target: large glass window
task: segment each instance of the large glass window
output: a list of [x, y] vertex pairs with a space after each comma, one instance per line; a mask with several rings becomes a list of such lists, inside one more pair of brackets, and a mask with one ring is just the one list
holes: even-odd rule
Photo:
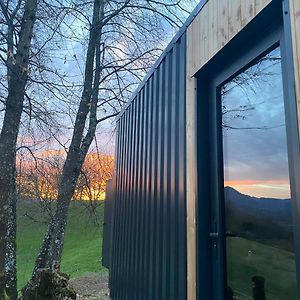
[[283, 300], [297, 300], [297, 292], [295, 262], [293, 239], [292, 205], [290, 198], [290, 191], [284, 105], [282, 77], [280, 48], [278, 47], [260, 59], [253, 65], [236, 76], [229, 82], [221, 86], [223, 135], [225, 207], [227, 262], [228, 299]]

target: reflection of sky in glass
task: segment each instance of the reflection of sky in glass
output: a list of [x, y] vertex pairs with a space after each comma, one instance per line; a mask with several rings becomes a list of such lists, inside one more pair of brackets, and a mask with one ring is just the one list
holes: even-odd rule
[[264, 58], [256, 65], [246, 70], [224, 86], [222, 90], [224, 150], [225, 184], [233, 187], [243, 193], [259, 197], [290, 198], [286, 139], [282, 79], [280, 56], [280, 50], [277, 48]]

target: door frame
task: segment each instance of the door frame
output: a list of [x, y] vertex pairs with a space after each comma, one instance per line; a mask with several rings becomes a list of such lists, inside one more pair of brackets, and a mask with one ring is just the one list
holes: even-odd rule
[[[300, 299], [299, 287], [300, 281], [300, 170], [300, 160], [298, 126], [295, 94], [293, 88], [294, 76], [291, 58], [290, 23], [285, 21], [287, 17], [287, 0], [274, 1], [257, 17], [248, 25], [206, 65], [196, 74], [196, 142], [197, 164], [196, 217], [197, 293], [197, 299], [223, 300], [226, 287], [225, 226], [223, 201], [224, 195], [223, 162], [221, 115], [221, 106], [216, 97], [216, 87], [229, 80], [244, 69], [248, 68], [254, 60], [268, 52], [277, 45], [281, 47], [283, 85], [288, 146], [290, 183], [293, 202], [293, 213], [295, 249], [298, 286], [298, 298]], [[213, 220], [216, 215], [218, 220]]]

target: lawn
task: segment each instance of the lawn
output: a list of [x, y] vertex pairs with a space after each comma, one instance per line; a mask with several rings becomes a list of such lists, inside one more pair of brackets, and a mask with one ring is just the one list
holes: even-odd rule
[[229, 277], [229, 284], [235, 293], [236, 299], [243, 300], [252, 299], [251, 277], [256, 275], [263, 276], [265, 280], [266, 298], [274, 300], [297, 300], [296, 292], [295, 261], [294, 255], [290, 252], [245, 239], [239, 238], [230, 238], [228, 241], [228, 248], [230, 255], [228, 255]]
[[[102, 242], [103, 204], [98, 207], [96, 212], [99, 226], [92, 221], [89, 213], [83, 205], [79, 202], [72, 202], [69, 212], [69, 216], [67, 230], [65, 237], [65, 244], [62, 261], [62, 271], [67, 273], [74, 277], [79, 277], [88, 273], [93, 273], [106, 272], [106, 270], [101, 264]], [[18, 289], [22, 288], [30, 277], [39, 248], [47, 225], [42, 222], [45, 218], [43, 213], [39, 204], [35, 202], [20, 201], [18, 205], [18, 222], [17, 247]]]
[[[229, 285], [234, 289], [235, 293], [236, 299], [241, 300], [252, 299], [251, 280], [251, 276], [258, 275], [265, 277], [266, 283], [267, 299], [278, 300], [296, 300], [296, 283], [294, 263], [294, 255], [290, 252], [245, 239], [241, 238], [231, 238], [227, 240], [231, 254], [229, 258]], [[80, 277], [89, 273], [106, 273], [107, 271], [101, 264], [102, 233], [103, 213], [103, 204], [97, 208], [98, 226], [92, 221], [88, 212], [80, 202], [73, 202], [70, 207], [68, 224], [62, 262], [62, 271], [70, 274], [75, 278]], [[44, 216], [38, 203], [21, 201], [18, 205], [17, 268], [18, 268], [18, 287], [22, 288], [30, 277], [34, 265], [34, 261], [38, 252], [46, 227], [43, 223]]]

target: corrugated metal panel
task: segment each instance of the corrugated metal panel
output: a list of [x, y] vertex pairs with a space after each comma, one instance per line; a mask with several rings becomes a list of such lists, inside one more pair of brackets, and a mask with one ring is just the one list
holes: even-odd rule
[[117, 129], [115, 210], [112, 258], [110, 272], [111, 299], [186, 299], [186, 220], [185, 143], [185, 104], [186, 52], [186, 37], [183, 33], [138, 92], [132, 102], [118, 120]]
[[105, 205], [104, 214], [103, 233], [102, 254], [102, 265], [107, 268], [110, 268], [111, 255], [112, 243], [113, 223], [114, 201], [115, 197], [114, 196], [114, 185], [113, 180], [108, 180], [106, 186], [106, 192]]

